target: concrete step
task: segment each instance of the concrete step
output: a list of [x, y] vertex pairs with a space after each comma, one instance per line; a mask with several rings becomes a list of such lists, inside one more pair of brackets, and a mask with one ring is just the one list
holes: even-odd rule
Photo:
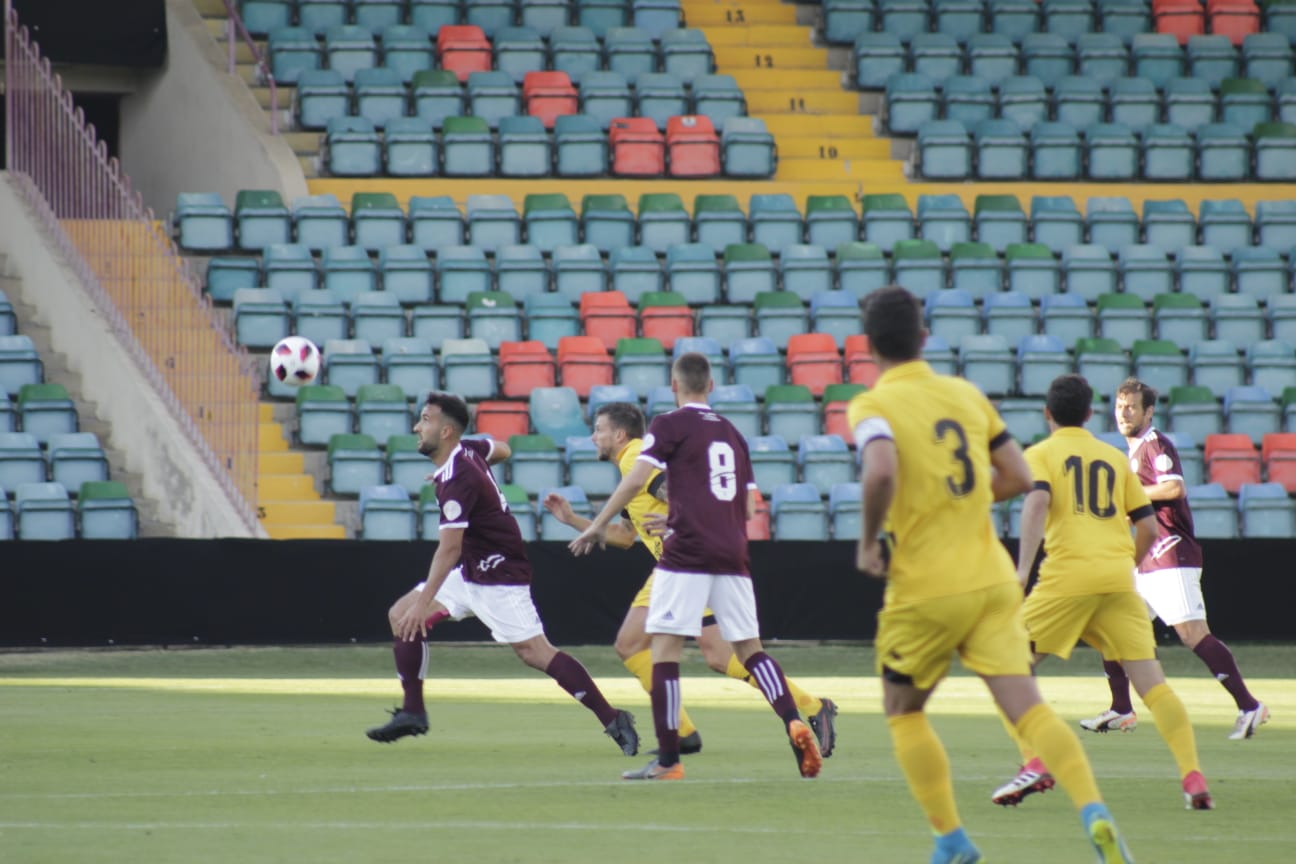
[[345, 526], [336, 524], [305, 524], [301, 525], [272, 523], [262, 523], [269, 537], [275, 540], [308, 539], [321, 539], [340, 540], [347, 539], [347, 531]]

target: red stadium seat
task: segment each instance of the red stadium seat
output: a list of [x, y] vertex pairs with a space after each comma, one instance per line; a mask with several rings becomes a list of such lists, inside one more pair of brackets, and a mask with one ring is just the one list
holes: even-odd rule
[[579, 114], [578, 94], [567, 73], [560, 71], [533, 71], [525, 74], [522, 91], [523, 104], [527, 113], [541, 119], [546, 129], [553, 129], [557, 116]]
[[825, 388], [832, 384], [842, 383], [842, 360], [837, 351], [835, 338], [828, 334], [796, 334], [789, 338], [787, 353], [787, 364], [789, 372], [789, 384], [807, 386], [816, 397], [822, 396]]
[[1235, 47], [1240, 47], [1245, 37], [1260, 31], [1260, 13], [1258, 7], [1250, 0], [1208, 0], [1207, 9], [1210, 33], [1226, 36]]
[[529, 431], [529, 407], [526, 401], [483, 401], [478, 404], [476, 412], [476, 432], [488, 434], [497, 441], [507, 441], [512, 435], [526, 435]]
[[1262, 460], [1267, 481], [1281, 483], [1289, 494], [1296, 493], [1296, 433], [1272, 433], [1262, 436]]
[[554, 387], [556, 380], [556, 362], [542, 342], [536, 341], [520, 342], [501, 342], [499, 359], [502, 381], [502, 394], [509, 398], [526, 398], [535, 387]]
[[1182, 47], [1192, 35], [1202, 35], [1205, 31], [1205, 20], [1204, 11], [1198, 0], [1153, 0], [1153, 14], [1157, 32], [1174, 34]]
[[755, 502], [754, 515], [747, 523], [747, 536], [749, 541], [766, 540], [771, 540], [770, 514], [769, 505], [763, 498], [758, 489], [749, 489], [747, 493], [753, 497]]
[[667, 305], [654, 303], [646, 295], [640, 304], [640, 323], [642, 336], [658, 339], [667, 351], [673, 351], [676, 339], [694, 336], [694, 319], [692, 311], [686, 303]]
[[592, 386], [613, 384], [614, 377], [614, 364], [601, 339], [591, 336], [568, 336], [560, 338], [558, 348], [558, 363], [563, 386], [570, 387], [583, 399], [588, 399]]
[[675, 177], [718, 177], [721, 172], [720, 141], [710, 118], [704, 115], [671, 116], [667, 121], [666, 144], [669, 160], [669, 175]]
[[1221, 484], [1230, 494], [1237, 495], [1243, 484], [1261, 482], [1261, 458], [1247, 434], [1215, 434], [1206, 436], [1204, 444], [1204, 456], [1209, 482]]
[[612, 173], [621, 176], [662, 176], [665, 172], [665, 139], [650, 117], [616, 118], [610, 124], [609, 139], [612, 156]]
[[869, 352], [867, 335], [859, 334], [847, 336], [844, 344], [847, 379], [850, 383], [861, 384], [872, 388], [880, 374], [876, 364]]
[[634, 312], [621, 291], [603, 291], [601, 292], [587, 292], [581, 295], [580, 306], [580, 316], [584, 335], [600, 339], [606, 351], [614, 351], [618, 341], [623, 338], [632, 338], [636, 336], [636, 324]]
[[480, 27], [473, 25], [444, 25], [437, 31], [436, 50], [440, 68], [454, 72], [461, 83], [465, 82], [472, 71], [490, 71], [492, 67], [492, 49], [491, 44]]

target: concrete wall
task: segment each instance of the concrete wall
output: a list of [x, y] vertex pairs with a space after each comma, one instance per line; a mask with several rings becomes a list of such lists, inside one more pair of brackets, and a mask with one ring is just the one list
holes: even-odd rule
[[112, 446], [126, 454], [126, 468], [142, 477], [145, 495], [158, 504], [160, 518], [176, 526], [179, 536], [194, 538], [241, 537], [253, 536], [218, 482], [167, 407], [142, 376], [134, 360], [118, 340], [110, 324], [83, 289], [78, 276], [68, 265], [15, 191], [10, 175], [0, 172], [0, 251], [7, 255], [11, 272], [22, 280], [22, 302], [37, 309], [40, 322], [49, 326], [54, 350], [66, 356], [70, 368], [81, 377], [84, 397], [98, 404], [100, 418], [112, 424]]
[[162, 216], [172, 211], [177, 193], [184, 191], [218, 191], [232, 207], [238, 189], [266, 188], [279, 190], [286, 200], [307, 193], [306, 182], [294, 153], [284, 140], [269, 135], [269, 117], [239, 78], [225, 73], [224, 51], [214, 43], [191, 0], [167, 0], [169, 49], [166, 67], [121, 101], [121, 148], [123, 168], [155, 212]]

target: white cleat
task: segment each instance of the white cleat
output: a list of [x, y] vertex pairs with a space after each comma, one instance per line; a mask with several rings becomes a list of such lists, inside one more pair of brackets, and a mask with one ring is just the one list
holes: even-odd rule
[[1098, 733], [1105, 733], [1115, 731], [1123, 733], [1133, 731], [1137, 726], [1137, 717], [1135, 712], [1121, 713], [1109, 709], [1096, 717], [1079, 721], [1079, 726], [1088, 731]]
[[1231, 740], [1242, 740], [1252, 737], [1258, 727], [1268, 722], [1270, 715], [1269, 709], [1262, 703], [1257, 703], [1257, 707], [1253, 710], [1239, 712], [1234, 728], [1227, 738]]

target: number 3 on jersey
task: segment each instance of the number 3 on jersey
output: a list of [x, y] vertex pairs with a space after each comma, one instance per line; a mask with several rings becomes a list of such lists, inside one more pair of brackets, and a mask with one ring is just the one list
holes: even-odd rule
[[727, 442], [715, 441], [708, 446], [708, 458], [710, 477], [710, 490], [716, 499], [722, 501], [734, 501], [737, 491], [737, 482], [734, 450]]
[[957, 498], [964, 497], [975, 488], [975, 469], [968, 452], [968, 442], [966, 434], [961, 424], [951, 419], [941, 419], [934, 425], [934, 436], [937, 441], [943, 443], [947, 437], [953, 436], [955, 445], [951, 455], [958, 468], [956, 472], [946, 476], [946, 486], [951, 495]]

